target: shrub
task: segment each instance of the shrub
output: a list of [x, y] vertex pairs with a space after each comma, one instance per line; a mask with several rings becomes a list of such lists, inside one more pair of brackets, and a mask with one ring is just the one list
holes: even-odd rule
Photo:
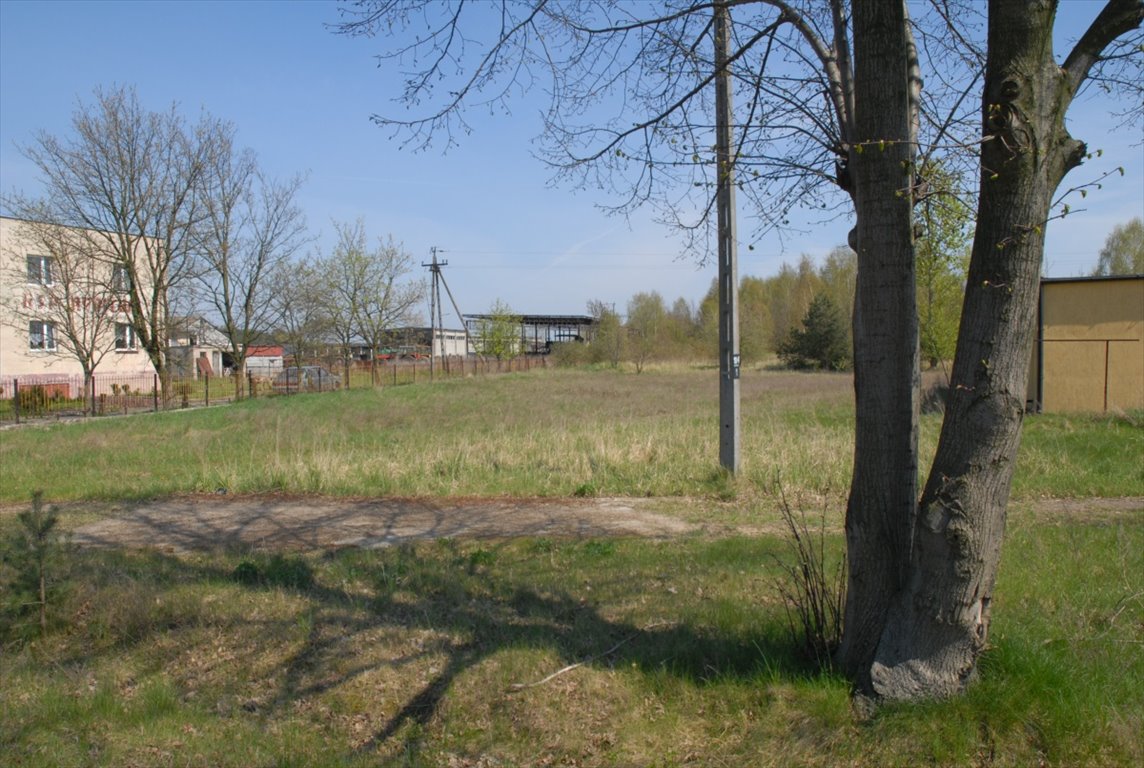
[[787, 540], [794, 563], [778, 561], [782, 574], [776, 585], [785, 606], [791, 640], [809, 658], [822, 667], [829, 667], [833, 653], [841, 642], [847, 578], [845, 553], [837, 562], [830, 564], [827, 559], [825, 505], [816, 531], [810, 531], [804, 509], [794, 510], [780, 490], [780, 511], [789, 535]]
[[581, 366], [591, 362], [591, 349], [584, 343], [572, 341], [554, 343], [551, 348], [551, 356], [555, 364], [559, 367], [570, 367]]
[[19, 408], [22, 413], [42, 413], [47, 407], [49, 400], [48, 392], [45, 387], [38, 385], [32, 385], [32, 386], [20, 387], [18, 391], [18, 404]]

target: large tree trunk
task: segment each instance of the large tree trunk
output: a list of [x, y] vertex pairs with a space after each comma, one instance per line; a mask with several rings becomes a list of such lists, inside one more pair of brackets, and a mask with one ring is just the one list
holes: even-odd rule
[[[989, 50], [982, 108], [983, 136], [978, 219], [948, 403], [937, 452], [919, 508], [907, 582], [892, 606], [871, 671], [872, 690], [882, 698], [899, 699], [944, 696], [961, 691], [972, 675], [988, 634], [992, 594], [1000, 556], [1006, 509], [1022, 425], [1046, 224], [1055, 190], [1067, 171], [1082, 161], [1086, 147], [1067, 133], [1063, 116], [1090, 62], [1062, 68], [1054, 61], [1051, 42], [1056, 3], [1043, 0], [991, 0], [989, 18]], [[1107, 15], [1140, 16], [1139, 0], [1114, 0]]]
[[865, 1], [853, 3], [855, 54], [855, 143], [850, 153], [857, 223], [855, 236], [858, 264], [854, 325], [856, 424], [854, 468], [846, 519], [849, 572], [842, 644], [837, 655], [840, 666], [863, 688], [868, 688], [870, 668], [892, 599], [904, 582], [911, 538], [911, 525], [917, 508], [918, 340], [911, 210], [914, 148], [910, 141], [909, 43], [903, 2]]

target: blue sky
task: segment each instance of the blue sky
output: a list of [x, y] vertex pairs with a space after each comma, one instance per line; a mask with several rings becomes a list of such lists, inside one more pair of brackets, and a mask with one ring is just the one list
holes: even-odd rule
[[[486, 311], [498, 297], [522, 313], [582, 313], [591, 298], [615, 303], [620, 310], [635, 292], [657, 290], [670, 302], [680, 296], [696, 302], [709, 288], [715, 269], [680, 260], [678, 240], [644, 214], [627, 221], [600, 213], [594, 194], [550, 186], [547, 169], [531, 155], [531, 143], [541, 126], [525, 103], [509, 117], [472, 118], [476, 130], [449, 151], [407, 152], [367, 119], [372, 112], [393, 111], [386, 99], [396, 90], [395, 73], [377, 67], [378, 40], [338, 37], [323, 25], [337, 21], [337, 5], [323, 2], [85, 2], [0, 0], [0, 191], [39, 192], [37, 175], [15, 146], [31, 142], [37, 129], [63, 137], [69, 132], [71, 115], [79, 101], [89, 102], [96, 86], [134, 85], [146, 107], [160, 110], [175, 101], [190, 119], [202, 108], [237, 125], [240, 142], [256, 151], [264, 168], [276, 175], [309, 174], [300, 199], [320, 248], [332, 245], [332, 222], [363, 218], [371, 236], [393, 235], [419, 261], [428, 261], [433, 245], [440, 249], [450, 287], [465, 313]], [[1066, 186], [1122, 164], [1127, 175], [1108, 180], [1102, 191], [1072, 205], [1087, 210], [1048, 225], [1046, 275], [1063, 276], [1087, 273], [1112, 226], [1144, 213], [1144, 151], [1140, 129], [1112, 130], [1107, 105], [1092, 97], [1073, 107], [1072, 132], [1105, 154], [1066, 178]], [[741, 274], [770, 275], [805, 252], [819, 259], [843, 239], [851, 223], [843, 221], [788, 238], [784, 245], [775, 237], [740, 250]], [[1059, 30], [1078, 35], [1100, 4], [1083, 0], [1065, 0]]]

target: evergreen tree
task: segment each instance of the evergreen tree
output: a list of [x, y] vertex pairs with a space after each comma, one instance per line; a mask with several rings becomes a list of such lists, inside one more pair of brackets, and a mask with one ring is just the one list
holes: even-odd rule
[[800, 327], [793, 328], [777, 349], [780, 358], [789, 367], [800, 369], [844, 370], [849, 367], [851, 355], [845, 320], [836, 304], [826, 293], [818, 293], [812, 300]]

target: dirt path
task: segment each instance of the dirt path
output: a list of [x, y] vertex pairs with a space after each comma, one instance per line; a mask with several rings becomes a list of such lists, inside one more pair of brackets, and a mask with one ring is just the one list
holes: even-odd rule
[[128, 505], [117, 514], [74, 529], [71, 540], [83, 546], [153, 547], [172, 552], [225, 547], [250, 547], [303, 550], [343, 547], [373, 548], [432, 538], [500, 538], [514, 536], [587, 537], [613, 536], [672, 537], [698, 529], [697, 525], [643, 509], [639, 499], [454, 499], [432, 500], [385, 499], [355, 500], [313, 498], [210, 496], [168, 499]]
[[[781, 534], [786, 530], [777, 514], [759, 514], [730, 505], [694, 500], [689, 504], [668, 506], [677, 514], [664, 514], [662, 500], [635, 498], [550, 499], [347, 499], [312, 497], [204, 495], [112, 504], [89, 502], [62, 505], [63, 513], [82, 515], [74, 526], [69, 525], [71, 540], [77, 545], [152, 548], [174, 553], [223, 547], [311, 550], [344, 547], [374, 548], [433, 538], [489, 538], [532, 537], [573, 538], [624, 536], [667, 538], [697, 533], [711, 536]], [[1119, 498], [1023, 500], [1011, 505], [1009, 526], [1057, 524], [1064, 521], [1102, 523], [1133, 517], [1144, 520], [1144, 497]], [[0, 514], [13, 514], [27, 507], [3, 505]], [[841, 530], [840, 519], [829, 527]]]

